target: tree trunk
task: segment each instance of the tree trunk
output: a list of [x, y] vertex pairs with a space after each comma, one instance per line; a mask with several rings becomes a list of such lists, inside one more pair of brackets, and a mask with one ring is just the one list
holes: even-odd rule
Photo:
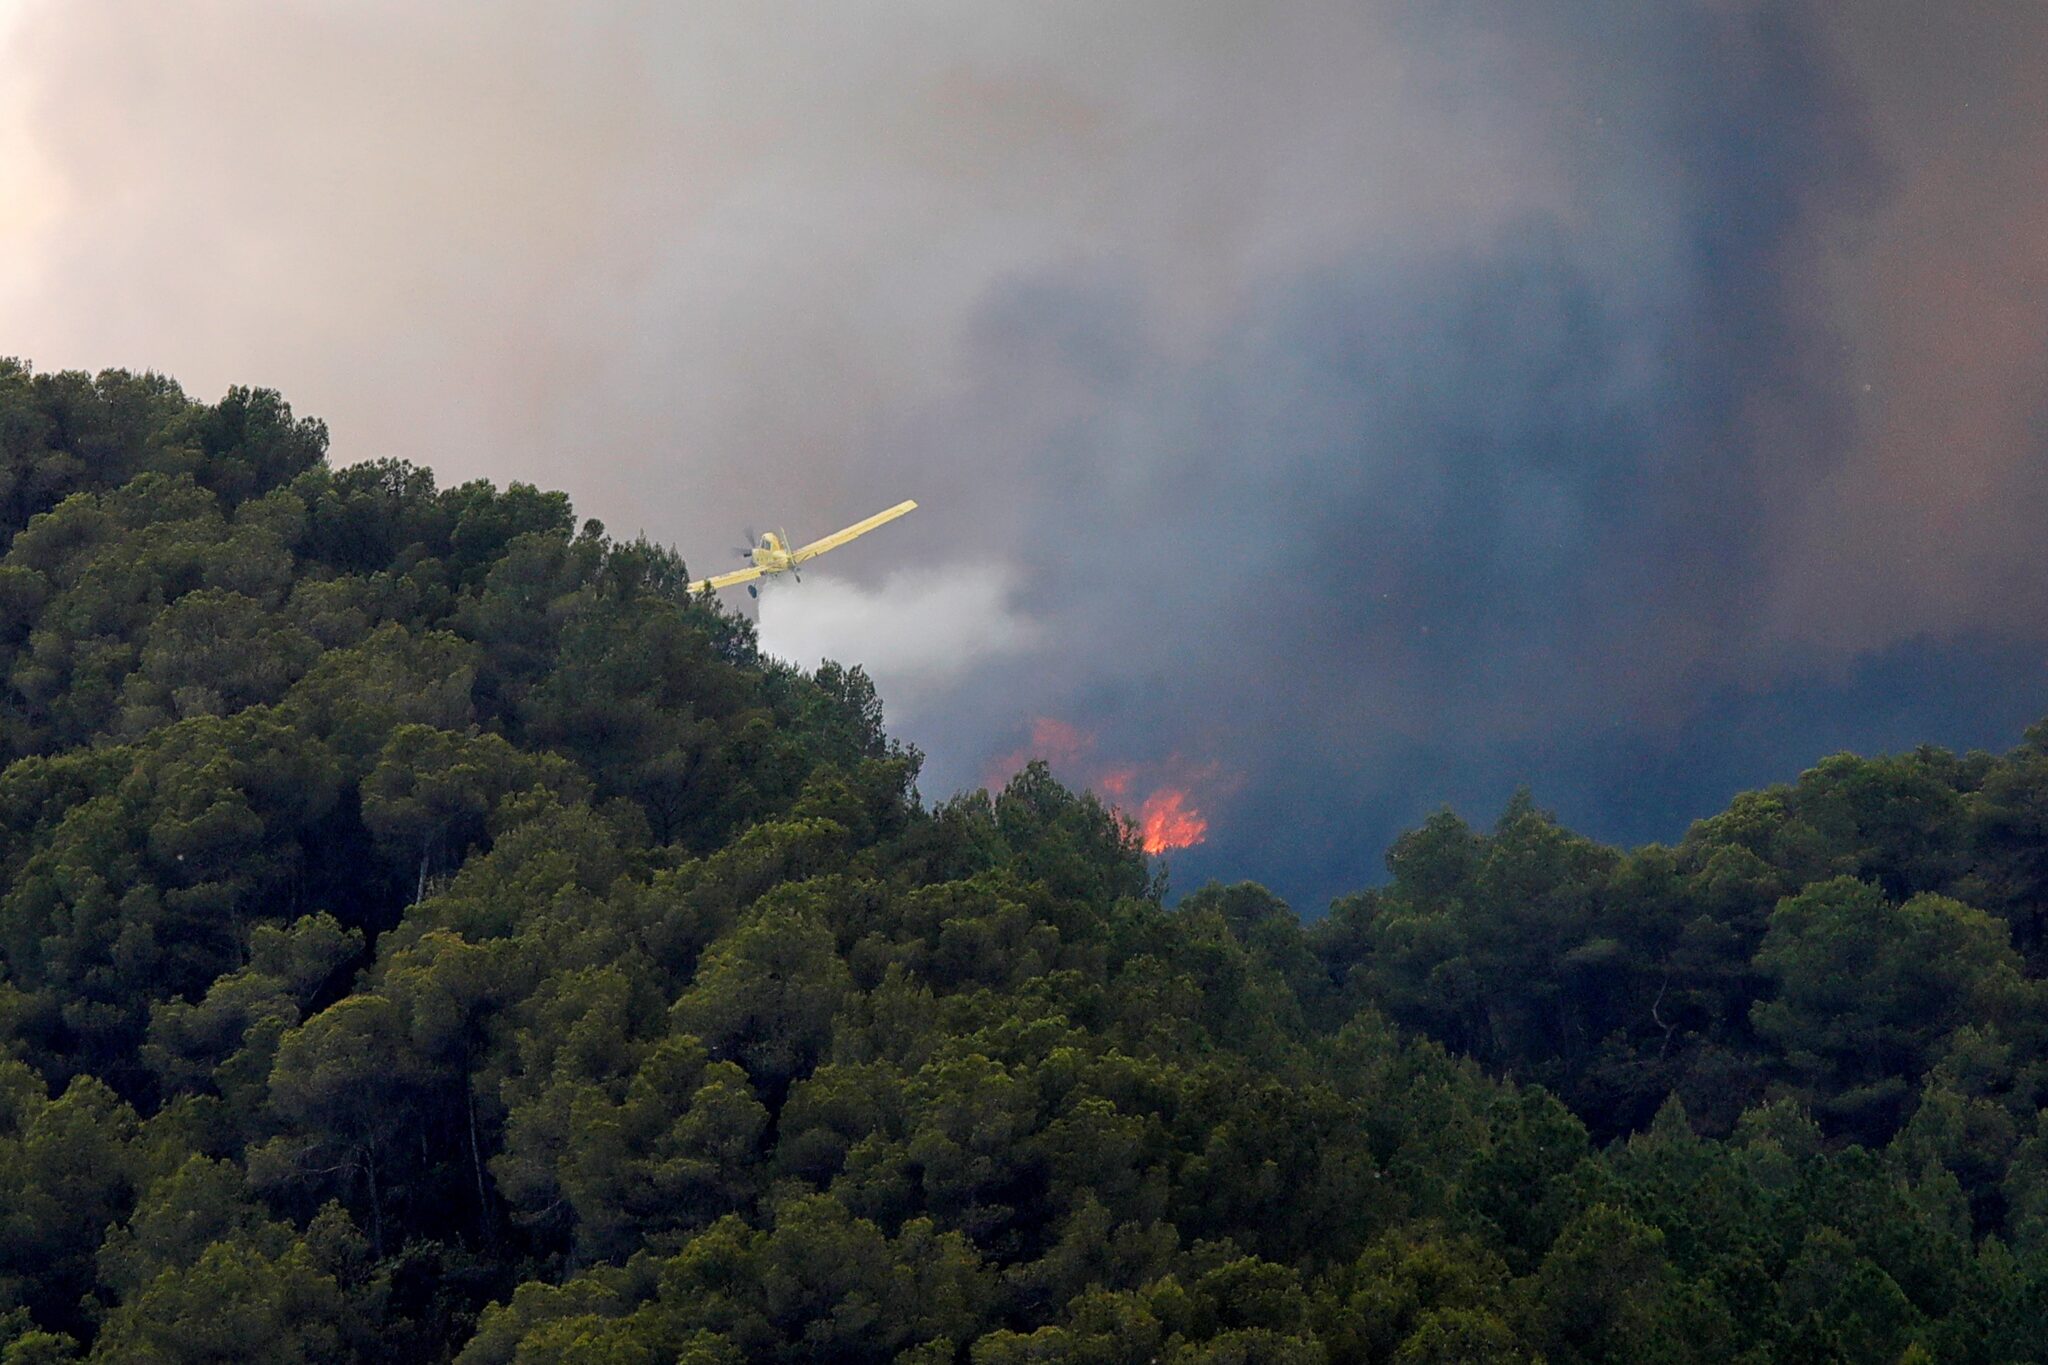
[[375, 1147], [373, 1143], [365, 1149], [365, 1169], [372, 1206], [373, 1221], [372, 1236], [374, 1254], [380, 1259], [383, 1254], [382, 1218], [381, 1213], [381, 1198], [376, 1169], [377, 1160]]
[[491, 1206], [482, 1168], [478, 1136], [475, 1100], [469, 1077], [466, 1072], [463, 1081], [466, 1103], [469, 1143], [478, 1200], [478, 1233], [488, 1239], [491, 1226]]

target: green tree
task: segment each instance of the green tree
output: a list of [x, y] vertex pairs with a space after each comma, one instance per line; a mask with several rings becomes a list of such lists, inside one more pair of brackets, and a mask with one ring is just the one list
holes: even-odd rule
[[166, 1268], [109, 1317], [91, 1356], [94, 1361], [202, 1363], [259, 1360], [311, 1365], [359, 1358], [350, 1348], [348, 1303], [337, 1281], [320, 1271], [303, 1245], [294, 1245], [278, 1256], [237, 1237], [212, 1243], [190, 1267]]
[[713, 1058], [737, 1060], [756, 1083], [779, 1098], [792, 1082], [810, 1071], [823, 1056], [835, 1016], [850, 989], [850, 977], [828, 929], [800, 907], [763, 908], [708, 953], [690, 990], [677, 1001], [672, 1014], [678, 1027], [701, 1039]]
[[1756, 961], [1775, 983], [1775, 997], [1756, 1006], [1751, 1015], [1759, 1033], [1783, 1049], [1790, 1070], [1817, 1108], [1851, 1135], [1873, 1143], [1889, 1136], [1901, 1116], [1911, 1084], [1933, 1064], [1938, 1046], [1966, 1023], [1974, 1021], [2011, 1026], [2037, 1011], [2037, 993], [2024, 979], [2003, 922], [1948, 898], [1924, 894], [1896, 907], [1875, 886], [1841, 877], [1809, 888], [1779, 905]]
[[419, 1084], [400, 1013], [385, 996], [358, 994], [339, 1001], [282, 1036], [271, 1071], [269, 1108], [287, 1131], [250, 1152], [250, 1175], [259, 1186], [353, 1193], [356, 1179], [371, 1215], [372, 1239], [382, 1250], [386, 1204], [404, 1160]]

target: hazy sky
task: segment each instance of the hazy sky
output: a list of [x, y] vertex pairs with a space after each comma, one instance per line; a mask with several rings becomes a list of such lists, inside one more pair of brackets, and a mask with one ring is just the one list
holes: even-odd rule
[[45, 368], [156, 368], [208, 399], [232, 383], [266, 384], [331, 425], [336, 461], [399, 455], [439, 474], [559, 486], [619, 534], [643, 530], [715, 570], [747, 522], [811, 536], [910, 496], [923, 509], [762, 601], [763, 640], [782, 654], [867, 663], [900, 735], [928, 751], [927, 796], [982, 781], [1053, 732], [1074, 780], [1186, 789], [1211, 837], [1171, 860], [1176, 883], [1251, 875], [1316, 911], [1329, 894], [1376, 879], [1387, 839], [1446, 801], [1485, 820], [1518, 783], [1595, 835], [1670, 839], [1741, 787], [1790, 776], [1836, 747], [2010, 745], [2048, 695], [2048, 4], [1526, 0], [1456, 5], [1325, 0], [834, 4], [0, 0], [0, 348]]

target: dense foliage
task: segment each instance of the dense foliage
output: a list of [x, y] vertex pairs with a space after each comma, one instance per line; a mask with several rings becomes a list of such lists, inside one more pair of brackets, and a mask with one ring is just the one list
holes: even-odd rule
[[685, 595], [674, 555], [576, 522], [560, 494], [435, 482], [406, 464], [325, 465], [325, 432], [264, 391], [199, 405], [156, 376], [52, 374], [0, 367], [0, 1361], [975, 1361], [2008, 1361], [2048, 1357], [2048, 728], [2008, 756], [1839, 757], [1696, 826], [1679, 845], [1623, 853], [1575, 836], [1521, 800], [1487, 833], [1442, 814], [1395, 845], [1387, 886], [1343, 901], [1312, 928], [1256, 885], [1204, 888], [1170, 909], [1127, 824], [1032, 766], [1002, 791], [926, 805], [859, 669], [798, 671], [760, 656], [747, 622]]

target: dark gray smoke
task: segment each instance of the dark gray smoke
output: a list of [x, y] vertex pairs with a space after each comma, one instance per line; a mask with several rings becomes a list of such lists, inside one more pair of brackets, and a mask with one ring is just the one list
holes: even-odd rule
[[2008, 4], [1616, 3], [917, 6], [219, 5], [176, 15], [154, 5], [0, 1], [0, 346], [54, 366], [154, 366], [209, 394], [231, 382], [270, 383], [333, 425], [339, 459], [401, 454], [444, 472], [567, 486], [585, 514], [676, 542], [698, 567], [717, 567], [747, 520], [815, 534], [909, 496], [923, 509], [762, 600], [763, 639], [796, 658], [867, 661], [938, 794], [997, 775], [1047, 716], [1091, 736], [1070, 776], [1183, 787], [1211, 821], [1209, 842], [1173, 857], [1175, 877], [1258, 876], [1304, 905], [1374, 878], [1388, 837], [1445, 800], [1483, 817], [1520, 782], [1597, 835], [1669, 839], [1740, 786], [1786, 776], [1831, 748], [2008, 742], [2048, 705], [2043, 552], [2048, 419], [2048, 9]]

